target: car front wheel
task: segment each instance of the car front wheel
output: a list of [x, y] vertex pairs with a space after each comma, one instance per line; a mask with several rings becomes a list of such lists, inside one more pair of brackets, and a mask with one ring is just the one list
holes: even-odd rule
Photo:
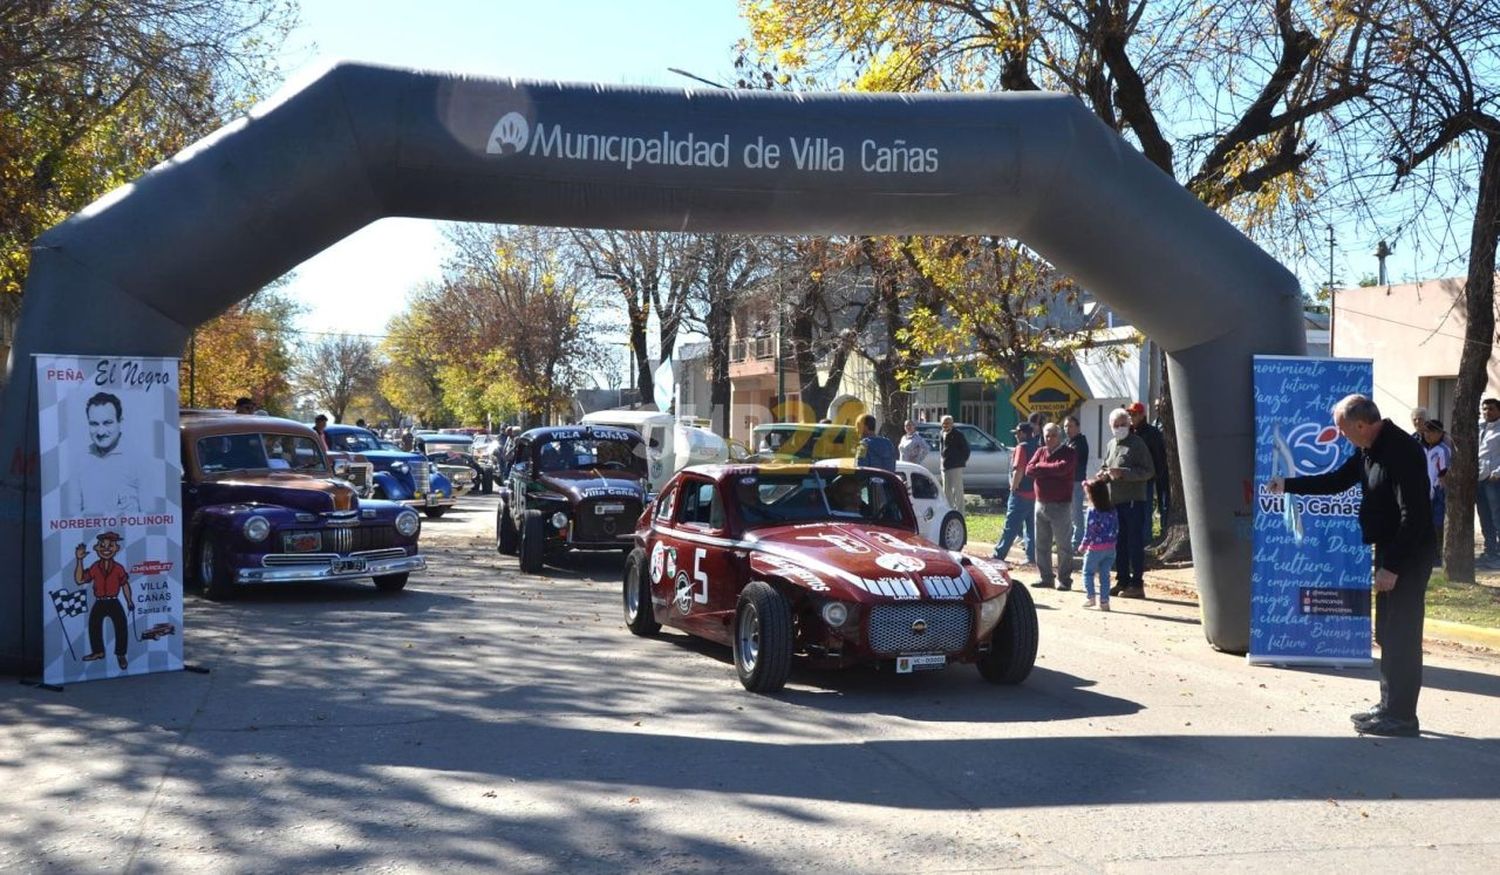
[[221, 601], [230, 597], [232, 588], [231, 573], [228, 563], [228, 555], [222, 537], [206, 532], [200, 539], [196, 572], [202, 595], [209, 600]]
[[518, 532], [510, 511], [507, 501], [502, 500], [497, 512], [497, 549], [499, 553], [506, 555], [516, 555], [518, 548]]
[[651, 597], [650, 584], [646, 571], [646, 557], [643, 551], [635, 548], [627, 559], [623, 589], [624, 614], [626, 623], [631, 632], [639, 636], [652, 636], [662, 628], [655, 618]]
[[521, 570], [530, 573], [538, 573], [543, 569], [545, 553], [545, 520], [540, 510], [527, 510], [524, 515], [519, 544], [519, 562]]
[[441, 518], [447, 511], [449, 509], [445, 507], [430, 507], [428, 508], [424, 508], [424, 512], [427, 517], [433, 519]]
[[956, 511], [950, 511], [943, 519], [940, 529], [940, 546], [946, 549], [954, 551], [962, 551], [967, 541], [967, 532], [966, 523], [963, 515]]
[[782, 688], [789, 677], [793, 645], [791, 611], [787, 600], [769, 584], [755, 580], [745, 587], [738, 600], [735, 618], [734, 656], [737, 673], [742, 685], [751, 692], [764, 693], [774, 692]]
[[382, 592], [388, 592], [392, 593], [401, 591], [408, 582], [409, 574], [404, 572], [373, 577], [376, 587]]
[[978, 668], [984, 679], [992, 683], [1012, 685], [1021, 683], [1028, 677], [1034, 665], [1038, 647], [1039, 633], [1036, 608], [1027, 588], [1020, 583], [1013, 581], [1002, 619], [992, 635], [990, 650], [979, 659]]

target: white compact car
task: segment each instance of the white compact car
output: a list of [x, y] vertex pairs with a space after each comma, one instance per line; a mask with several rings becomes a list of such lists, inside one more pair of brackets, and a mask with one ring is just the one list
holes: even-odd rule
[[[921, 534], [936, 544], [948, 550], [961, 551], [967, 540], [967, 526], [963, 512], [952, 507], [946, 500], [939, 480], [922, 465], [898, 460], [897, 472], [906, 484], [918, 519]], [[857, 464], [853, 458], [819, 460], [817, 466], [836, 466]]]

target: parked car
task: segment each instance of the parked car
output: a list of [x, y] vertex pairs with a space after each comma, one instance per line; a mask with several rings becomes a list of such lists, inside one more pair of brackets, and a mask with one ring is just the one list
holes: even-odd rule
[[1006, 565], [935, 547], [919, 534], [916, 516], [898, 479], [880, 469], [811, 466], [698, 466], [678, 473], [642, 516], [623, 578], [624, 620], [635, 635], [654, 635], [663, 623], [732, 648], [737, 675], [747, 690], [766, 693], [784, 686], [795, 654], [823, 667], [871, 663], [902, 673], [943, 668], [953, 662], [976, 663], [982, 677], [994, 683], [1015, 684], [1024, 681], [1034, 665], [1038, 640], [1037, 612], [1025, 586], [1010, 579]]
[[[940, 482], [923, 465], [898, 460], [897, 472], [906, 487], [922, 535], [935, 544], [949, 550], [962, 551], [967, 541], [966, 517], [961, 510], [953, 508], [946, 500]], [[823, 461], [817, 465], [834, 469], [855, 467], [858, 461], [851, 459]]]
[[482, 472], [472, 455], [473, 438], [469, 435], [454, 431], [424, 435], [416, 439], [415, 446], [417, 452], [424, 454], [429, 461], [452, 482], [454, 497], [461, 497], [482, 484]]
[[[1008, 496], [1011, 470], [1011, 457], [1013, 449], [977, 427], [966, 423], [955, 423], [954, 427], [964, 435], [970, 446], [970, 458], [964, 470], [965, 493], [1002, 498]], [[918, 423], [918, 432], [934, 449], [923, 462], [927, 468], [940, 476], [941, 460], [940, 453], [941, 427], [939, 423]]]
[[633, 546], [636, 523], [645, 503], [648, 489], [646, 448], [638, 432], [627, 429], [574, 426], [532, 429], [520, 435], [511, 447], [509, 479], [503, 487], [497, 515], [496, 540], [498, 552], [519, 556], [522, 570], [539, 572], [547, 560], [570, 550], [628, 550]]
[[730, 458], [727, 441], [706, 427], [698, 424], [701, 420], [652, 411], [620, 410], [603, 410], [586, 414], [581, 420], [584, 425], [628, 428], [640, 434], [647, 444], [648, 469], [652, 491], [660, 489], [675, 472], [690, 465], [725, 462]]
[[807, 463], [826, 459], [853, 458], [859, 446], [859, 436], [856, 428], [846, 425], [803, 423], [771, 423], [756, 426], [752, 429], [749, 461], [756, 463], [782, 462]]
[[350, 425], [328, 425], [325, 430], [325, 438], [331, 451], [357, 454], [372, 464], [374, 469], [371, 497], [394, 501], [421, 510], [430, 518], [439, 518], [457, 501], [451, 481], [421, 454], [399, 450], [399, 446], [380, 440], [371, 430]]
[[397, 503], [359, 497], [354, 486], [338, 477], [314, 430], [302, 424], [272, 417], [184, 411], [180, 428], [183, 474], [183, 547], [190, 575], [208, 599], [223, 599], [238, 585], [371, 578], [381, 591], [398, 591], [406, 585], [410, 573], [426, 567], [419, 550], [420, 520], [415, 512]]

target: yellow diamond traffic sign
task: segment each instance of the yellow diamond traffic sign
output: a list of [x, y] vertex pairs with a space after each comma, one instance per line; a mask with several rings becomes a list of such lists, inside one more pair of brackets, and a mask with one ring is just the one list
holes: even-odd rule
[[1055, 416], [1071, 410], [1084, 400], [1084, 393], [1052, 361], [1046, 361], [1011, 396], [1010, 401], [1023, 417], [1038, 412]]

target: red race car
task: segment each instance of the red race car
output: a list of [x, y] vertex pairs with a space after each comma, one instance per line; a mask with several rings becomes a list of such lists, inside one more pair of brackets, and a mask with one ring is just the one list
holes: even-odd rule
[[900, 477], [884, 470], [851, 467], [729, 465], [692, 467], [675, 475], [640, 517], [624, 577], [624, 614], [629, 629], [648, 637], [665, 624], [732, 647], [738, 676], [746, 688], [757, 693], [778, 690], [786, 683], [794, 653], [826, 667], [870, 662], [905, 673], [946, 667], [951, 662], [975, 662], [983, 678], [1000, 684], [1020, 684], [1033, 668], [1038, 642], [1037, 612], [1026, 587], [1009, 579], [1006, 565], [942, 549], [920, 535], [918, 523]]

